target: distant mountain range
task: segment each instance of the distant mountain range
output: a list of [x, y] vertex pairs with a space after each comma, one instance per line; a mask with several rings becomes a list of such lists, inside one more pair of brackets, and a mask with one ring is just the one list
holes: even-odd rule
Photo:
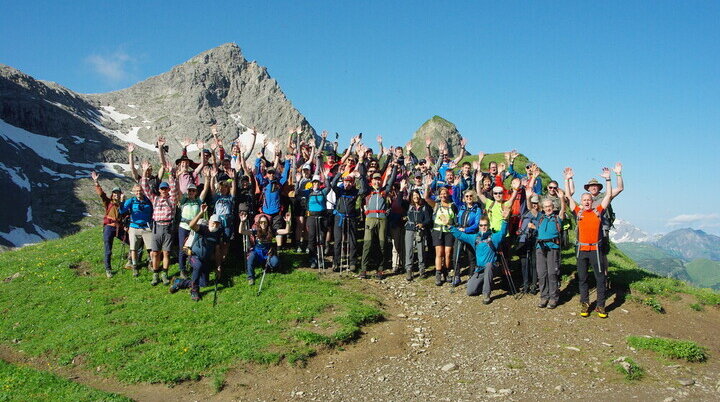
[[663, 276], [676, 278], [699, 286], [720, 289], [720, 237], [698, 230], [687, 228], [675, 230], [664, 235], [654, 236], [648, 235], [628, 222], [617, 220], [615, 224], [616, 228], [611, 234], [611, 238], [622, 251], [635, 261], [640, 266], [648, 270]]

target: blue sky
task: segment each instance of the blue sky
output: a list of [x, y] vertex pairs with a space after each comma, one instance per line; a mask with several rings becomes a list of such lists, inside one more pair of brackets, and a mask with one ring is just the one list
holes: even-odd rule
[[720, 234], [719, 191], [710, 174], [719, 160], [720, 139], [720, 2], [467, 2], [262, 2], [138, 2], [64, 2], [4, 1], [0, 16], [0, 60], [37, 78], [54, 81], [78, 92], [102, 92], [122, 88], [163, 72], [205, 50], [227, 42], [237, 42], [247, 59], [259, 61], [280, 84], [287, 96], [315, 128], [346, 133], [383, 134], [388, 144], [404, 144], [425, 120], [437, 114], [455, 123], [462, 134], [470, 139], [469, 151], [497, 152], [517, 148], [558, 179], [564, 166], [574, 166], [579, 183], [599, 174], [601, 168], [622, 160], [628, 189], [613, 203], [617, 214], [649, 232], [664, 232], [687, 225]]

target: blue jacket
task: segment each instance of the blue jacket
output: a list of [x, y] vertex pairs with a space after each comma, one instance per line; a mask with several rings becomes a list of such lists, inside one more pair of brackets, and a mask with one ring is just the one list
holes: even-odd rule
[[548, 241], [551, 240], [558, 240], [560, 235], [558, 228], [562, 229], [562, 220], [559, 221], [557, 215], [553, 214], [549, 216], [544, 213], [540, 213], [537, 224], [538, 226], [537, 239], [538, 243], [536, 249], [541, 247], [540, 243], [546, 240], [544, 244], [550, 248], [555, 249], [559, 249], [559, 245], [554, 241]]
[[[522, 179], [527, 177], [527, 174], [522, 174], [514, 170], [513, 164], [509, 164], [507, 168], [507, 174], [512, 177]], [[543, 185], [541, 177], [537, 177], [535, 181], [533, 189], [534, 193], [539, 195], [543, 194]]]
[[264, 201], [263, 202], [262, 209], [263, 213], [270, 215], [277, 214], [281, 208], [280, 199], [281, 189], [287, 182], [290, 169], [290, 161], [286, 159], [282, 174], [279, 180], [274, 180], [271, 182], [260, 173], [261, 158], [258, 158], [255, 163], [256, 171], [256, 179], [263, 192]]
[[148, 198], [144, 196], [143, 201], [139, 201], [135, 196], [125, 201], [125, 202], [121, 207], [119, 213], [124, 214], [130, 212], [130, 227], [138, 229], [146, 229], [150, 227], [150, 225], [153, 213], [153, 208], [152, 204]]
[[482, 214], [482, 210], [478, 204], [474, 204], [473, 206], [469, 207], [465, 204], [459, 206], [458, 211], [456, 218], [456, 223], [457, 227], [465, 228], [465, 233], [473, 234], [478, 232], [479, 220]]
[[[499, 231], [495, 232], [489, 231], [482, 233], [472, 234], [461, 232], [455, 227], [451, 228], [451, 233], [458, 239], [474, 247], [475, 249], [477, 267], [475, 272], [481, 272], [487, 264], [492, 263], [496, 261], [496, 252], [504, 238], [507, 231], [507, 220], [503, 220]], [[492, 240], [495, 250], [488, 244]]]

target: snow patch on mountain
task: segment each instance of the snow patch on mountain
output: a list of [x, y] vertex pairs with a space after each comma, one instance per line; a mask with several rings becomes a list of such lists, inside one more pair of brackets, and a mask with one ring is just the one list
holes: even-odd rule
[[9, 175], [11, 180], [19, 187], [28, 191], [32, 190], [31, 189], [31, 184], [26, 175], [21, 172], [19, 168], [11, 168], [0, 162], [0, 170], [4, 171]]
[[0, 136], [17, 149], [20, 150], [31, 150], [41, 157], [59, 163], [68, 164], [72, 163], [67, 158], [68, 149], [64, 145], [60, 143], [58, 138], [35, 134], [7, 123], [0, 118]]
[[101, 106], [101, 113], [104, 118], [112, 120], [117, 123], [121, 125], [124, 120], [130, 119], [134, 119], [138, 116], [133, 116], [121, 113], [116, 111], [115, 107], [111, 106]]
[[621, 219], [615, 219], [614, 226], [610, 231], [610, 239], [616, 243], [626, 243], [631, 242], [636, 243], [647, 242], [651, 242], [655, 240], [657, 236], [650, 235], [640, 229], [631, 223]]

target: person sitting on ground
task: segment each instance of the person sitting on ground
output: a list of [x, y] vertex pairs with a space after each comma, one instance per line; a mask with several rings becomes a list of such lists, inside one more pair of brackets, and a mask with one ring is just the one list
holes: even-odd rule
[[255, 275], [254, 270], [256, 265], [264, 266], [272, 270], [276, 270], [280, 265], [280, 261], [277, 255], [277, 247], [272, 243], [276, 235], [285, 235], [291, 232], [292, 226], [292, 221], [290, 213], [286, 213], [284, 217], [286, 223], [285, 227], [275, 232], [272, 227], [270, 217], [265, 214], [258, 214], [255, 219], [255, 224], [252, 228], [248, 228], [247, 213], [240, 213], [240, 218], [239, 233], [246, 236], [253, 245], [248, 253], [247, 258], [246, 265], [248, 284], [255, 285]]
[[[151, 257], [153, 272], [153, 278], [150, 285], [156, 286], [162, 279], [163, 284], [168, 285], [170, 282], [167, 276], [168, 269], [170, 264], [169, 258], [172, 245], [172, 224], [174, 219], [177, 200], [175, 168], [170, 168], [170, 177], [168, 182], [161, 182], [157, 193], [151, 188], [146, 175], [140, 181], [141, 187], [150, 200], [153, 206], [153, 223], [152, 230]], [[143, 171], [147, 171], [151, 168], [149, 162], [144, 161], [142, 165]], [[162, 254], [162, 270], [160, 267], [160, 257]]]
[[501, 223], [500, 228], [497, 232], [490, 229], [490, 219], [486, 216], [481, 217], [478, 224], [479, 230], [477, 234], [470, 234], [462, 232], [455, 227], [451, 227], [451, 232], [454, 237], [475, 248], [476, 263], [477, 267], [469, 279], [467, 285], [467, 296], [476, 296], [483, 293], [483, 304], [489, 304], [491, 300], [493, 269], [494, 264], [497, 260], [497, 252], [504, 242], [508, 225], [507, 220], [510, 214], [509, 204], [501, 210]]
[[152, 237], [151, 222], [153, 214], [153, 205], [146, 196], [141, 186], [137, 183], [132, 189], [134, 196], [124, 202], [120, 210], [120, 214], [130, 214], [130, 223], [128, 232], [131, 258], [130, 267], [133, 271], [133, 276], [138, 277], [140, 272], [138, 267], [139, 261], [139, 256], [143, 246], [147, 249], [151, 248], [152, 242]]
[[191, 278], [176, 278], [169, 290], [172, 294], [181, 289], [189, 288], [191, 300], [196, 301], [200, 301], [200, 288], [209, 285], [209, 274], [213, 266], [214, 259], [216, 254], [215, 250], [220, 241], [221, 233], [221, 223], [217, 215], [212, 215], [207, 223], [201, 223], [201, 218], [207, 214], [207, 204], [202, 204], [199, 211], [188, 224], [189, 228], [193, 232], [192, 241], [188, 249], [190, 250], [189, 263], [192, 269]]
[[95, 186], [95, 189], [103, 204], [105, 211], [103, 218], [103, 239], [105, 251], [104, 256], [104, 264], [107, 278], [111, 278], [113, 276], [111, 264], [113, 242], [116, 237], [122, 242], [126, 242], [128, 238], [124, 235], [123, 218], [120, 212], [121, 204], [124, 200], [124, 195], [119, 187], [112, 188], [110, 198], [105, 193], [98, 182], [99, 175], [93, 170], [90, 174]]
[[[608, 273], [601, 262], [601, 255], [600, 246], [601, 242], [602, 214], [609, 204], [612, 198], [612, 187], [609, 168], [603, 168], [601, 176], [605, 179], [607, 190], [599, 206], [593, 208], [593, 196], [589, 193], [582, 194], [580, 207], [578, 206], [572, 197], [568, 197], [570, 206], [577, 219], [578, 238], [577, 265], [581, 307], [580, 315], [587, 318], [590, 314], [589, 289], [587, 281], [588, 275], [588, 267], [592, 266], [595, 274], [597, 299], [596, 312], [600, 318], [607, 318], [607, 313], [605, 309], [605, 299], [607, 275]], [[573, 174], [572, 168], [566, 168], [564, 173], [566, 185], [571, 181]]]

